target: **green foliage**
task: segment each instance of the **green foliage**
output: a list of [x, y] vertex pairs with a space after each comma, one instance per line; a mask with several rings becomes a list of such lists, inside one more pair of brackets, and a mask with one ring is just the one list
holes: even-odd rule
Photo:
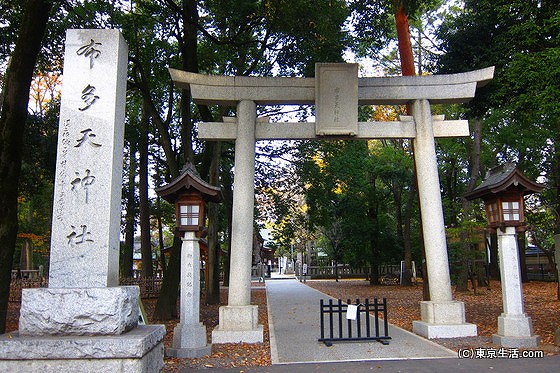
[[256, 1], [252, 0], [209, 0], [199, 2], [202, 9], [201, 22], [204, 28], [200, 42], [200, 54], [201, 70], [229, 75], [252, 75], [269, 76], [275, 68], [282, 75], [301, 75], [312, 76], [314, 71], [314, 62], [319, 61], [340, 61], [346, 34], [340, 29], [348, 14], [345, 2], [340, 0], [322, 0], [318, 1], [300, 0], [295, 1], [279, 0]]
[[24, 3], [17, 1], [8, 1], [2, 0], [0, 3], [0, 67], [6, 63], [9, 56], [13, 50], [17, 36], [24, 8]]
[[303, 143], [297, 164], [298, 174], [305, 196], [308, 223], [312, 230], [319, 230], [327, 243], [327, 252], [333, 260], [342, 261], [358, 266], [375, 263], [397, 261], [402, 256], [402, 243], [396, 239], [396, 222], [394, 216], [395, 206], [390, 198], [391, 187], [395, 187], [397, 182], [410, 176], [410, 158], [403, 157], [395, 148], [382, 146], [379, 142], [367, 142], [358, 141], [324, 141], [317, 144]]
[[[387, 58], [385, 54], [388, 46], [397, 38], [395, 22], [395, 11], [402, 4], [404, 5], [409, 21], [413, 26], [415, 23], [417, 28], [421, 28], [421, 24], [420, 19], [423, 15], [440, 7], [443, 1], [439, 0], [356, 0], [351, 2], [350, 1], [352, 32], [353, 37], [351, 46], [358, 56], [374, 58], [374, 60], [380, 61]], [[398, 74], [401, 70], [392, 72]]]
[[[440, 72], [456, 72], [476, 69], [492, 65], [496, 65], [495, 80], [480, 92], [470, 106], [470, 116], [484, 118], [482, 155], [483, 169], [505, 161], [514, 161], [532, 180], [542, 176], [548, 187], [543, 194], [542, 203], [552, 208], [558, 217], [560, 209], [559, 193], [560, 183], [558, 167], [560, 156], [557, 151], [560, 125], [558, 118], [559, 110], [557, 103], [560, 99], [560, 48], [560, 6], [559, 2], [525, 1], [520, 0], [482, 1], [465, 1], [465, 10], [445, 20], [438, 35], [446, 52], [440, 59]], [[555, 231], [560, 232], [560, 220], [556, 218]]]
[[525, 216], [527, 223], [527, 230], [530, 238], [530, 242], [545, 251], [552, 253], [554, 252], [555, 248], [554, 238], [555, 232], [554, 233], [555, 222], [557, 218], [553, 213], [552, 209], [544, 207], [539, 207], [531, 206], [531, 202], [525, 204], [530, 206], [525, 210]]
[[474, 261], [479, 260], [486, 259], [486, 252], [480, 249], [480, 243], [484, 241], [484, 231], [485, 223], [466, 221], [455, 227], [448, 227], [446, 231], [448, 243], [448, 251], [452, 282], [454, 284], [460, 283], [461, 272], [464, 266], [469, 266], [473, 272], [475, 268]]
[[436, 143], [436, 150], [439, 162], [439, 167], [440, 183], [442, 186], [442, 201], [444, 209], [444, 216], [446, 224], [452, 226], [456, 226], [460, 223], [459, 219], [462, 212], [462, 197], [467, 191], [468, 179], [470, 175], [468, 173], [469, 161], [466, 157], [467, 155], [465, 139], [439, 139]]
[[[127, 98], [126, 141], [129, 154], [136, 152], [129, 147], [138, 142], [138, 128], [147, 96], [153, 103], [149, 126], [150, 169], [154, 186], [170, 180], [172, 160], [183, 165], [192, 149], [198, 167], [209, 167], [208, 144], [196, 141], [196, 124], [202, 116], [197, 105], [180, 101], [180, 95], [172, 86], [166, 67], [184, 68], [188, 58], [194, 58], [197, 71], [210, 74], [272, 76], [313, 76], [315, 62], [341, 62], [344, 50], [350, 46], [360, 56], [380, 58], [389, 51], [395, 38], [394, 13], [401, 0], [359, 0], [348, 2], [340, 0], [276, 0], [132, 1], [71, 0], [63, 3], [53, 15], [39, 67], [44, 71], [61, 71], [64, 31], [69, 27], [82, 28], [114, 27], [121, 29], [129, 45], [129, 89]], [[550, 186], [560, 185], [555, 150], [559, 134], [560, 68], [560, 11], [555, 1], [465, 1], [465, 9], [450, 8], [438, 35], [446, 53], [439, 61], [439, 72], [458, 72], [494, 65], [498, 67], [495, 81], [477, 93], [477, 97], [467, 109], [458, 106], [434, 107], [434, 113], [445, 113], [448, 118], [484, 117], [484, 138], [481, 157], [484, 169], [503, 159], [517, 160], [530, 177], [544, 176]], [[287, 250], [295, 240], [315, 239], [337, 225], [341, 226], [341, 260], [358, 264], [373, 260], [396, 261], [402, 257], [402, 216], [412, 185], [412, 163], [410, 145], [407, 141], [364, 142], [360, 141], [332, 141], [319, 143], [301, 142], [276, 148], [263, 146], [258, 149], [268, 157], [257, 162], [257, 187], [259, 202], [259, 217], [274, 220], [279, 247]], [[54, 107], [41, 118], [34, 118], [30, 124], [21, 190], [26, 202], [42, 201], [52, 183], [58, 109]], [[437, 143], [446, 224], [457, 226], [463, 223], [461, 199], [472, 171], [468, 150], [472, 139], [441, 139]], [[0, 61], [5, 61], [12, 48], [21, 11], [19, 2], [2, 2], [0, 16]], [[432, 11], [444, 2], [436, 0], [402, 1], [418, 38], [427, 23], [435, 24], [439, 14]], [[224, 144], [221, 163], [221, 183], [231, 189], [232, 177], [233, 144]], [[543, 203], [554, 208], [558, 194], [552, 187], [543, 194]], [[379, 115], [374, 107], [360, 107], [360, 121]], [[211, 107], [208, 112], [215, 118], [232, 114], [232, 109]], [[164, 211], [152, 210], [152, 215], [162, 213], [166, 224], [173, 225], [173, 213], [168, 207]], [[227, 232], [227, 208], [221, 205], [220, 230]], [[198, 11], [199, 19], [187, 19], [185, 6], [194, 5]], [[412, 234], [420, 235], [414, 206]], [[270, 160], [282, 158], [295, 162], [295, 167]], [[171, 150], [165, 153], [162, 144], [168, 136]], [[197, 45], [189, 49], [193, 30]], [[425, 53], [419, 40], [417, 53]], [[188, 138], [195, 138], [189, 150]], [[412, 238], [416, 250], [417, 236]], [[187, 123], [194, 123], [192, 132]]]
[[18, 237], [14, 259], [15, 268], [19, 268], [19, 256], [24, 240], [31, 240], [33, 249], [33, 262], [35, 266], [48, 264], [49, 255], [51, 224], [52, 199], [53, 189], [52, 185], [45, 185], [28, 198], [20, 197], [18, 201]]
[[56, 155], [57, 129], [59, 102], [55, 100], [48, 103], [43, 114], [29, 115], [27, 121], [22, 160], [19, 188], [18, 211], [18, 239], [14, 259], [15, 268], [19, 268], [19, 254], [24, 240], [30, 240], [33, 245], [34, 266], [48, 264], [50, 241], [53, 190]]

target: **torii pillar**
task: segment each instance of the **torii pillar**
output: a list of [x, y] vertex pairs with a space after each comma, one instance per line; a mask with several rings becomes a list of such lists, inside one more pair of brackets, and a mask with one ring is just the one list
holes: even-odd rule
[[[447, 249], [434, 137], [450, 137], [469, 136], [468, 122], [464, 120], [443, 120], [442, 116], [431, 116], [430, 104], [465, 102], [473, 98], [477, 87], [484, 85], [493, 77], [494, 67], [460, 74], [380, 78], [358, 78], [357, 64], [317, 64], [315, 78], [279, 78], [211, 76], [170, 69], [171, 77], [179, 88], [190, 89], [194, 101], [200, 104], [216, 104], [237, 107], [237, 118], [224, 118], [223, 122], [203, 123], [199, 124], [199, 138], [206, 140], [236, 140], [232, 235], [232, 247], [229, 296], [228, 305], [220, 308], [219, 325], [212, 333], [213, 343], [245, 342], [254, 343], [263, 341], [263, 328], [258, 323], [257, 306], [250, 304], [250, 280], [253, 228], [255, 153], [255, 141], [263, 139], [312, 139], [331, 138], [356, 139], [408, 138], [414, 140], [417, 171], [431, 300], [421, 303], [422, 320], [413, 322], [414, 332], [429, 338], [476, 336], [476, 325], [465, 322], [464, 303], [452, 300]], [[269, 123], [267, 118], [256, 118], [256, 104], [263, 105], [295, 104], [316, 106], [316, 122], [280, 123]], [[358, 122], [358, 105], [407, 104], [413, 105], [413, 116], [390, 122]]]
[[413, 101], [413, 114], [416, 127], [416, 136], [413, 141], [419, 194], [421, 216], [430, 294], [430, 301], [421, 301], [421, 321], [413, 321], [413, 332], [429, 338], [449, 338], [461, 336], [477, 336], [477, 328], [476, 324], [466, 323], [464, 303], [459, 301], [454, 301], [452, 297], [444, 219], [436, 154], [431, 111], [429, 101], [424, 99]]
[[241, 100], [237, 106], [237, 117], [238, 121], [235, 145], [235, 174], [233, 195], [231, 244], [230, 273], [228, 296], [228, 305], [219, 308], [219, 326], [212, 331], [212, 343], [233, 343], [237, 342], [258, 343], [263, 342], [263, 325], [258, 324], [258, 305], [250, 305], [251, 297], [251, 279], [254, 207], [255, 153], [256, 103], [250, 100]]

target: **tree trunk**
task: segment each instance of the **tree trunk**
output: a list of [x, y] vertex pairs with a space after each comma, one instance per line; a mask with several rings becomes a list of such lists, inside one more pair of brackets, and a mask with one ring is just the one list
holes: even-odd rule
[[414, 58], [412, 48], [408, 17], [402, 0], [399, 5], [396, 7], [395, 14], [396, 27], [397, 33], [399, 54], [401, 63], [401, 71], [403, 76], [412, 76], [416, 74], [415, 71]]
[[20, 175], [22, 154], [30, 86], [35, 65], [53, 2], [44, 0], [28, 0], [16, 43], [6, 75], [0, 119], [0, 269], [0, 334], [5, 332], [12, 266], [18, 227], [17, 213], [18, 184]]
[[124, 246], [120, 260], [121, 277], [132, 277], [134, 239], [136, 215], [135, 193], [136, 159], [136, 141], [134, 138], [130, 143], [129, 165], [128, 176], [128, 181], [126, 199], [125, 236]]
[[497, 234], [496, 232], [490, 232], [489, 235], [489, 242], [490, 260], [490, 264], [489, 268], [490, 278], [494, 280], [500, 280], [501, 276], [499, 265], [498, 253]]
[[417, 57], [418, 75], [422, 76], [423, 72], [423, 64], [422, 43], [423, 29], [422, 25], [418, 28], [417, 32], [418, 31], [417, 35], [418, 39]]
[[374, 264], [373, 262], [370, 268], [370, 272], [369, 281], [370, 285], [380, 285], [379, 276], [379, 263], [376, 261]]
[[409, 256], [407, 262], [407, 253], [405, 252], [404, 237], [404, 224], [403, 220], [404, 218], [402, 210], [402, 190], [400, 187], [399, 183], [395, 182], [393, 186], [393, 192], [395, 203], [395, 209], [397, 228], [397, 239], [399, 243], [403, 250], [403, 260], [404, 266], [402, 276], [402, 285], [406, 286], [410, 286], [412, 284], [411, 279], [411, 255]]
[[[551, 174], [553, 175], [551, 178], [552, 182], [550, 187], [552, 190], [554, 198], [553, 206], [552, 206], [555, 216], [556, 216], [554, 230], [554, 234], [560, 234], [560, 152], [556, 151], [551, 162], [552, 166]], [[554, 140], [554, 144], [557, 150], [560, 145], [560, 129], [557, 129], [556, 136]], [[560, 288], [560, 281], [559, 286]]]
[[525, 248], [526, 246], [525, 235], [522, 233], [518, 233], [517, 236], [518, 251], [519, 255], [519, 260], [521, 276], [521, 281], [524, 283], [529, 282], [527, 267], [526, 262]]
[[34, 245], [32, 240], [28, 238], [25, 238], [22, 247], [20, 255], [20, 259], [19, 268], [21, 270], [32, 270], [33, 268], [33, 249]]
[[[414, 200], [417, 193], [416, 190], [416, 184], [417, 183], [413, 182], [407, 198], [403, 222], [404, 223], [403, 234], [404, 265], [405, 272], [405, 276], [403, 276], [403, 285], [412, 285], [412, 244], [411, 231], [412, 213], [414, 205]], [[413, 171], [413, 180], [417, 180], [415, 174]]]
[[224, 205], [225, 203], [227, 222], [227, 256], [224, 260], [223, 277], [223, 286], [229, 286], [230, 267], [231, 249], [232, 216], [233, 189], [231, 177], [231, 170], [224, 170], [222, 183], [223, 185]]
[[209, 202], [207, 207], [208, 213], [208, 260], [207, 264], [208, 276], [208, 280], [206, 284], [206, 293], [207, 295], [206, 300], [207, 304], [219, 304], [220, 300], [220, 285], [219, 281], [220, 275], [220, 260], [219, 256], [220, 248], [218, 233], [219, 206], [217, 203]]
[[157, 211], [158, 211], [157, 217], [158, 233], [159, 238], [160, 260], [160, 264], [163, 276], [164, 275], [165, 276], [167, 265], [165, 256], [164, 251], [165, 247], [164, 246], [163, 227], [162, 218], [161, 203], [161, 199], [158, 195], [157, 198], [157, 207], [158, 207]]
[[[181, 53], [182, 63], [182, 68], [186, 71], [198, 73], [197, 25], [199, 17], [197, 9], [197, 1], [193, 0], [182, 0], [182, 8], [175, 8], [180, 14], [183, 21], [183, 32], [179, 40], [179, 48]], [[182, 90], [180, 103], [182, 124], [181, 131], [181, 137], [183, 149], [183, 155], [184, 161], [188, 161], [194, 164], [194, 155], [192, 143], [192, 126], [191, 97], [189, 90]], [[159, 131], [164, 137], [164, 149], [168, 162], [172, 176], [176, 178], [179, 174], [179, 164], [173, 154], [169, 134], [165, 124], [157, 114], [152, 116]], [[175, 281], [164, 281], [156, 307], [169, 303], [176, 303], [178, 294], [176, 289], [164, 289], [167, 285], [175, 286]], [[180, 256], [176, 256], [172, 254], [169, 259], [166, 276], [179, 279], [180, 277]], [[212, 121], [212, 117], [210, 112], [206, 106], [199, 105], [199, 110], [204, 121]], [[176, 298], [165, 301], [161, 298], [164, 296], [173, 296]], [[161, 310], [162, 315], [166, 313], [166, 310]], [[155, 111], [152, 105], [149, 110]], [[176, 270], [178, 273], [170, 273]], [[156, 313], [160, 312], [156, 308]], [[177, 259], [179, 263], [175, 262]]]
[[[379, 285], [379, 265], [381, 264], [379, 258], [379, 234], [377, 233], [379, 230], [379, 222], [378, 218], [379, 212], [378, 203], [376, 202], [369, 208], [368, 213], [369, 222], [374, 228], [376, 233], [373, 236], [370, 242], [370, 261], [371, 273], [369, 281], [371, 285]], [[375, 185], [375, 180], [372, 184]]]
[[339, 279], [338, 268], [338, 260], [336, 260], [334, 261], [335, 273], [335, 280], [337, 283]]
[[150, 208], [148, 192], [148, 123], [149, 119], [147, 111], [147, 106], [143, 99], [142, 111], [139, 129], [140, 131], [138, 143], [139, 153], [139, 201], [140, 223], [141, 245], [142, 267], [142, 277], [153, 277], [153, 265], [151, 239]]
[[[220, 300], [220, 293], [219, 280], [220, 268], [219, 253], [220, 249], [219, 244], [218, 230], [219, 224], [218, 220], [219, 216], [219, 207], [217, 203], [208, 203], [208, 261], [207, 265], [208, 271], [207, 295], [207, 304], [219, 304]], [[221, 154], [221, 142], [212, 142], [213, 154], [209, 175], [209, 183], [213, 185], [218, 185], [219, 181], [219, 174]]]
[[232, 251], [231, 242], [231, 224], [228, 229], [227, 252], [224, 259], [223, 260], [223, 286], [228, 288], [229, 284], [230, 272], [230, 267], [231, 249]]
[[[147, 74], [146, 70], [149, 70], [138, 59], [134, 59], [135, 70], [137, 74], [133, 76], [134, 81], [136, 86], [139, 90], [143, 101], [142, 105], [142, 110], [147, 112], [152, 119], [152, 123], [155, 127], [159, 135], [158, 141], [164, 152], [166, 164], [171, 177], [179, 177], [180, 169], [175, 150], [169, 131], [169, 125], [161, 118], [157, 108], [152, 99], [149, 87]], [[174, 110], [171, 107], [167, 110]]]
[[[480, 175], [480, 164], [481, 148], [482, 126], [482, 119], [476, 118], [473, 122], [473, 140], [471, 152], [470, 156], [470, 160], [469, 171], [470, 171], [469, 180], [467, 187], [466, 192], [469, 192], [475, 189], [477, 181]], [[467, 212], [470, 208], [473, 202], [464, 199], [463, 204], [463, 209]]]
[[[398, 1], [395, 7], [395, 18], [397, 33], [399, 54], [401, 65], [401, 74], [404, 76], [412, 76], [416, 75], [414, 61], [408, 17], [404, 5], [403, 1]], [[403, 241], [404, 249], [405, 270], [404, 284], [409, 284], [412, 270], [412, 248], [410, 236], [410, 231], [412, 215], [413, 200], [409, 200], [418, 194], [415, 186], [411, 191], [412, 195], [407, 202], [407, 209], [410, 208], [409, 213], [405, 214], [405, 230], [404, 234], [408, 237]], [[427, 270], [424, 262], [422, 268], [424, 292], [424, 300], [429, 300], [429, 294]], [[407, 114], [411, 116], [411, 110], [410, 105], [407, 105]], [[425, 258], [423, 243], [421, 239], [422, 249], [422, 257]], [[413, 183], [416, 183], [416, 172], [414, 172], [413, 179]]]
[[465, 292], [468, 290], [469, 270], [470, 261], [469, 260], [469, 256], [470, 246], [468, 242], [468, 232], [464, 231], [460, 231], [460, 237], [461, 245], [463, 252], [463, 256], [461, 259], [461, 266], [459, 270], [459, 275], [457, 280], [456, 289], [458, 291]]
[[177, 306], [177, 301], [179, 293], [180, 276], [181, 250], [182, 240], [177, 234], [174, 238], [173, 245], [169, 262], [166, 273], [164, 277], [160, 293], [154, 312], [153, 316], [155, 320], [166, 321], [178, 317]]
[[[198, 53], [197, 26], [199, 18], [197, 7], [197, 1], [193, 0], [182, 0], [182, 9], [183, 33], [180, 45], [182, 61], [182, 66], [183, 70], [196, 73], [199, 71], [198, 66]], [[182, 125], [181, 130], [181, 134], [183, 153], [184, 160], [194, 163], [194, 155], [192, 143], [193, 129], [192, 121], [191, 98], [190, 90], [182, 89], [180, 102]]]

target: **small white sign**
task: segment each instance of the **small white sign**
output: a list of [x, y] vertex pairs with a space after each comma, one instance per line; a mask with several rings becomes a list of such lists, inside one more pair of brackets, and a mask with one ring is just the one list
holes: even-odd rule
[[356, 320], [357, 314], [358, 305], [348, 305], [347, 308], [346, 318], [349, 320]]
[[308, 266], [307, 264], [303, 264], [303, 274], [306, 275], [307, 273]]

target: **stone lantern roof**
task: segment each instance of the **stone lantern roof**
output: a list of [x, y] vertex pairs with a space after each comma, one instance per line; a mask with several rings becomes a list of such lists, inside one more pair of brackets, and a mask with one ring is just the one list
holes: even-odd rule
[[175, 203], [181, 195], [194, 190], [198, 191], [205, 201], [218, 202], [222, 200], [221, 188], [212, 185], [202, 180], [195, 168], [191, 163], [187, 163], [183, 168], [179, 177], [176, 178], [169, 183], [161, 187], [155, 189], [155, 192], [165, 200], [171, 203]]
[[484, 181], [479, 186], [469, 193], [465, 194], [465, 199], [472, 200], [478, 198], [486, 198], [501, 192], [512, 191], [516, 191], [521, 194], [524, 195], [541, 192], [544, 186], [529, 179], [520, 171], [516, 168], [515, 164], [509, 162], [499, 166], [498, 166], [489, 170]]

